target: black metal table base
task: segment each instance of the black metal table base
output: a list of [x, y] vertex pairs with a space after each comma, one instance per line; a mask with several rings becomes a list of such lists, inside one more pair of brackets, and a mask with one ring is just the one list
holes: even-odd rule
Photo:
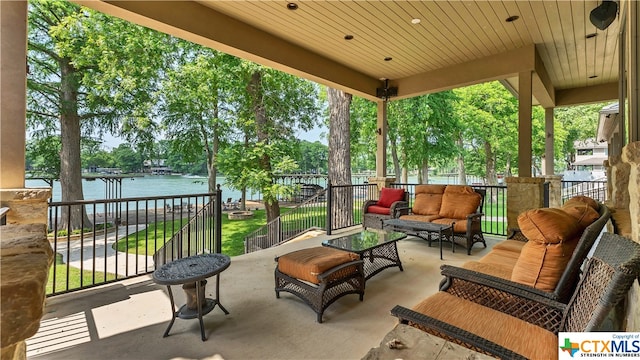
[[[205, 290], [204, 285], [199, 286], [195, 286], [196, 291], [197, 307], [196, 309], [189, 308], [186, 304], [182, 306], [175, 312], [175, 303], [172, 291], [171, 286], [167, 285], [171, 307], [173, 314], [172, 318], [163, 336], [164, 337], [168, 336], [176, 318], [187, 319], [193, 319], [198, 318], [201, 332], [201, 338], [203, 342], [207, 340], [204, 331], [203, 316], [209, 313], [217, 306], [227, 315], [230, 314], [219, 301], [219, 275], [216, 275], [216, 299], [206, 298], [199, 293]], [[204, 297], [204, 304], [201, 302]]]

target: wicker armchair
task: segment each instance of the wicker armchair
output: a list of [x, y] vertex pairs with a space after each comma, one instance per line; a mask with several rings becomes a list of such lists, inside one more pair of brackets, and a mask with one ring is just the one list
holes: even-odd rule
[[[564, 303], [568, 302], [576, 287], [582, 266], [589, 252], [611, 217], [611, 213], [607, 206], [600, 204], [599, 211], [599, 218], [591, 224], [585, 228], [573, 253], [553, 292], [541, 291], [526, 285], [502, 278], [471, 270], [447, 265], [442, 266], [442, 272], [445, 277], [440, 284], [440, 290], [445, 291], [463, 298], [473, 298], [479, 286], [488, 286], [495, 289], [496, 284], [504, 284], [524, 292], [530, 292], [557, 301]], [[516, 230], [511, 236], [511, 240], [527, 241], [526, 237]], [[495, 292], [497, 299], [487, 299], [487, 302], [500, 302], [501, 293]]]
[[[626, 238], [606, 232], [602, 237], [593, 255], [587, 262], [584, 273], [569, 303], [563, 304], [531, 291], [525, 291], [499, 283], [495, 283], [496, 288], [484, 285], [475, 289], [477, 302], [459, 298], [445, 292], [440, 292], [426, 299], [412, 310], [399, 306], [394, 307], [391, 313], [403, 322], [429, 333], [479, 352], [502, 358], [557, 358], [558, 332], [575, 332], [596, 331], [610, 311], [626, 294], [640, 271], [640, 245]], [[499, 306], [507, 306], [512, 309], [507, 312], [503, 309], [499, 311], [483, 305], [482, 297], [494, 290], [510, 295]], [[438, 298], [444, 298], [447, 306], [437, 306]], [[519, 336], [513, 336], [515, 331]]]
[[[402, 214], [409, 213], [405, 210], [399, 210], [402, 209], [407, 209], [409, 203], [408, 201], [409, 193], [400, 189], [383, 188], [380, 193], [379, 200], [368, 200], [363, 204], [362, 213], [362, 223], [364, 229], [370, 228], [379, 229], [383, 229], [383, 221], [400, 216]], [[402, 199], [398, 201], [394, 201], [389, 204], [381, 204], [386, 191], [403, 191]], [[376, 212], [372, 210], [376, 208]]]

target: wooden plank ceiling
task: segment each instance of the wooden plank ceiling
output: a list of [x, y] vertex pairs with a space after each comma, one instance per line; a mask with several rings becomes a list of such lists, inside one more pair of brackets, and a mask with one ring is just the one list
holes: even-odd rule
[[[558, 95], [564, 91], [567, 104], [615, 98], [618, 78], [618, 37], [620, 16], [603, 32], [589, 22], [589, 14], [601, 1], [591, 0], [392, 1], [304, 1], [231, 1], [209, 0], [178, 1], [107, 1], [73, 0], [84, 5], [239, 56], [331, 86], [335, 86], [375, 100], [375, 88], [381, 85], [380, 79], [388, 79], [392, 86], [397, 86], [401, 98], [489, 80], [502, 80], [517, 90], [517, 77], [519, 72], [530, 71], [534, 72], [534, 95], [546, 106], [555, 106]], [[290, 11], [290, 4], [298, 8]], [[518, 16], [514, 22], [506, 20]]]

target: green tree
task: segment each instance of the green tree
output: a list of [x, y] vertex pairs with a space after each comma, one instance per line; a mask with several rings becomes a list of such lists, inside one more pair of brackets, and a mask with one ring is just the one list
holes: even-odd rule
[[599, 111], [608, 103], [597, 103], [577, 106], [556, 108], [554, 116], [557, 130], [564, 129], [566, 136], [562, 139], [558, 139], [558, 130], [553, 134], [556, 139], [556, 143], [561, 143], [561, 152], [563, 156], [565, 170], [570, 169], [572, 163], [575, 158], [574, 142], [579, 141], [583, 141], [587, 139], [596, 137], [599, 115]]
[[299, 153], [295, 160], [299, 165], [300, 170], [304, 173], [310, 173], [327, 174], [328, 146], [321, 143], [319, 141], [311, 142], [304, 140], [299, 142]]
[[[240, 141], [227, 149], [222, 150], [217, 162], [230, 186], [244, 191], [249, 188], [262, 193], [268, 222], [280, 216], [278, 196], [286, 195], [293, 190], [276, 185], [273, 179], [276, 173], [297, 168], [297, 164], [291, 160], [295, 155], [295, 129], [310, 130], [318, 121], [317, 86], [310, 82], [278, 71], [243, 61], [237, 74], [244, 80], [244, 89], [235, 89], [241, 96], [237, 98], [235, 127], [238, 131]], [[257, 180], [248, 180], [252, 176]], [[238, 146], [245, 147], [241, 151]]]
[[122, 171], [126, 173], [140, 172], [143, 165], [143, 159], [142, 155], [135, 151], [129, 144], [123, 143], [117, 147], [112, 150], [112, 155], [115, 160], [115, 165]]
[[60, 170], [60, 158], [59, 154], [61, 145], [59, 136], [45, 136], [43, 137], [37, 137], [29, 140], [26, 145], [26, 168], [30, 170], [31, 176], [55, 179], [59, 178]]
[[216, 159], [225, 134], [229, 133], [233, 116], [232, 106], [233, 94], [243, 85], [236, 75], [240, 64], [239, 59], [207, 48], [185, 42], [179, 42], [183, 54], [174, 69], [168, 71], [166, 79], [163, 83], [162, 102], [163, 119], [162, 124], [171, 143], [172, 150], [180, 153], [187, 162], [193, 163], [205, 156], [208, 179], [208, 188], [211, 193], [216, 190], [217, 176]]
[[[112, 17], [83, 8], [68, 2], [45, 0], [29, 1], [28, 65], [30, 70], [27, 81], [27, 119], [29, 128], [38, 130], [35, 134], [41, 138], [53, 135], [61, 137], [60, 167], [61, 201], [82, 200], [80, 145], [82, 136], [107, 132], [122, 135], [131, 141], [149, 141], [154, 138], [147, 131], [153, 124], [149, 117], [153, 104], [150, 99], [166, 54], [172, 54], [164, 48], [166, 36]], [[80, 206], [63, 213], [61, 224], [69, 224], [74, 229], [89, 223], [84, 207]]]

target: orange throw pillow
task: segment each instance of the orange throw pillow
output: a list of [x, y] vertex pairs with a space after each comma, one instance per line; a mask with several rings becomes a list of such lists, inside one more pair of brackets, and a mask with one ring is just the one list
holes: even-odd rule
[[512, 271], [511, 280], [520, 283], [530, 286], [543, 291], [552, 292], [555, 288], [567, 265], [579, 241], [579, 237], [575, 237], [565, 242], [554, 244], [546, 244], [530, 241], [523, 246], [521, 253]]
[[572, 238], [580, 232], [580, 227], [576, 219], [561, 209], [553, 208], [539, 208], [526, 211], [522, 213], [518, 216], [518, 224], [521, 231], [525, 237], [531, 241], [548, 244], [555, 244]]
[[467, 215], [475, 213], [481, 201], [481, 195], [475, 192], [472, 187], [460, 185], [448, 185], [445, 190], [440, 208], [439, 215], [444, 218], [461, 219], [466, 219]]
[[419, 215], [438, 215], [442, 201], [443, 194], [447, 185], [418, 185], [416, 188], [416, 195], [412, 210], [412, 213]]
[[562, 208], [566, 213], [574, 217], [578, 222], [582, 229], [582, 230], [594, 222], [600, 217], [599, 213], [587, 204], [584, 203], [578, 204], [573, 203], [568, 205], [565, 204]]
[[598, 211], [600, 206], [597, 201], [589, 197], [582, 195], [577, 195], [567, 200], [562, 206], [573, 205], [586, 204], [595, 210]]

